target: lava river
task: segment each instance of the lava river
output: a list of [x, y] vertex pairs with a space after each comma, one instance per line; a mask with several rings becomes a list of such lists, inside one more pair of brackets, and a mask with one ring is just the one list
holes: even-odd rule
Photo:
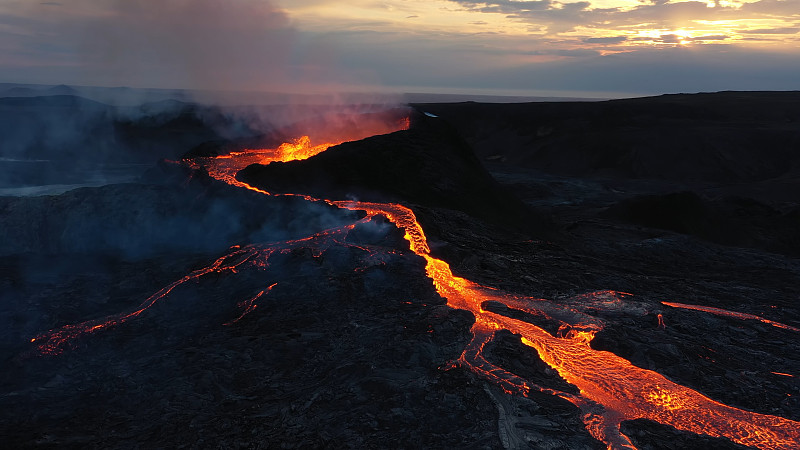
[[[672, 382], [658, 373], [640, 368], [613, 353], [591, 349], [590, 343], [596, 333], [602, 329], [603, 322], [573, 307], [539, 299], [516, 296], [455, 276], [446, 262], [432, 256], [423, 230], [411, 209], [400, 204], [326, 200], [302, 196], [310, 201], [321, 201], [340, 208], [365, 212], [362, 223], [382, 215], [403, 231], [412, 251], [426, 260], [426, 272], [439, 294], [446, 299], [450, 307], [470, 311], [475, 317], [471, 341], [454, 364], [468, 369], [505, 390], [508, 394], [525, 396], [534, 391], [556, 395], [571, 402], [581, 410], [586, 428], [593, 436], [613, 449], [636, 448], [620, 430], [620, 422], [642, 418], [694, 433], [727, 438], [737, 443], [764, 449], [794, 449], [800, 447], [800, 422], [742, 410], [719, 403], [691, 389]], [[135, 311], [96, 321], [68, 326], [41, 334], [32, 340], [43, 353], [59, 353], [75, 337], [120, 324], [137, 316], [180, 284], [213, 271], [234, 273], [242, 264], [254, 264], [267, 267], [270, 254], [303, 245], [313, 248], [330, 245], [347, 245], [343, 239], [355, 224], [321, 232], [301, 240], [233, 248], [230, 252], [207, 267], [189, 274], [150, 297]], [[521, 336], [523, 343], [537, 352], [540, 358], [580, 391], [576, 394], [541, 387], [490, 363], [484, 356], [484, 348], [498, 330], [506, 330]], [[203, 168], [215, 179], [267, 195], [271, 194], [236, 180], [235, 174], [249, 164], [307, 158], [328, 148], [331, 144], [311, 146], [307, 137], [269, 150], [249, 150], [216, 157], [198, 158], [182, 162], [193, 168]], [[558, 320], [562, 325], [556, 336], [530, 323], [487, 310], [486, 302], [500, 303], [508, 308]], [[599, 304], [619, 304], [626, 294], [604, 291], [585, 296], [580, 300]], [[257, 307], [257, 303], [274, 285], [240, 304], [245, 314]], [[680, 304], [667, 305], [675, 307], [688, 306]]]

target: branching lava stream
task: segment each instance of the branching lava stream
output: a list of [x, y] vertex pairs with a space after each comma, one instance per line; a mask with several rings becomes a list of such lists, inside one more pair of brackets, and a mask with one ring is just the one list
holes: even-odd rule
[[[612, 353], [591, 349], [590, 342], [603, 327], [603, 321], [572, 308], [545, 300], [514, 296], [454, 275], [446, 262], [432, 256], [423, 230], [411, 209], [399, 204], [325, 200], [302, 196], [311, 201], [321, 201], [340, 208], [366, 212], [365, 222], [382, 215], [403, 231], [412, 251], [425, 259], [427, 276], [450, 307], [470, 311], [475, 317], [471, 341], [452, 365], [466, 368], [497, 385], [510, 394], [526, 396], [533, 390], [555, 395], [571, 402], [581, 410], [586, 428], [593, 436], [613, 449], [633, 449], [635, 445], [619, 430], [622, 421], [644, 418], [689, 432], [727, 438], [737, 443], [764, 449], [792, 449], [800, 447], [800, 423], [780, 417], [751, 412], [724, 405], [688, 388], [675, 383], [655, 372], [643, 369]], [[75, 337], [119, 324], [137, 316], [180, 284], [211, 272], [235, 272], [241, 264], [256, 264], [267, 267], [270, 254], [301, 245], [317, 248], [333, 244], [346, 245], [343, 238], [356, 224], [326, 231], [300, 240], [235, 248], [206, 268], [194, 272], [166, 287], [148, 299], [134, 312], [52, 330], [33, 339], [42, 353], [59, 353]], [[537, 352], [540, 358], [581, 391], [574, 394], [538, 386], [489, 362], [484, 356], [484, 346], [493, 339], [496, 330], [506, 330], [521, 336], [523, 343]], [[236, 180], [235, 174], [249, 164], [307, 158], [328, 148], [331, 144], [311, 146], [307, 138], [302, 138], [295, 143], [268, 150], [249, 150], [216, 157], [198, 158], [183, 162], [193, 168], [204, 168], [214, 179], [269, 195], [264, 191]], [[530, 323], [486, 310], [481, 306], [488, 301], [501, 303], [509, 308], [547, 316], [561, 322], [561, 328], [557, 337]], [[620, 303], [622, 294], [604, 290], [588, 296], [602, 302]], [[254, 309], [258, 300], [272, 289], [273, 284], [240, 304], [244, 315]], [[688, 307], [680, 304], [666, 304], [675, 307]], [[240, 317], [225, 325], [233, 325]]]

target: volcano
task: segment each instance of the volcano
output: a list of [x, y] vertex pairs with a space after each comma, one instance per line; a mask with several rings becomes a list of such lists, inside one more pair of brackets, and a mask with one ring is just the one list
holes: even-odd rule
[[[392, 133], [346, 142], [302, 138], [277, 148], [252, 149], [253, 139], [196, 145], [179, 161], [162, 161], [137, 183], [79, 189], [56, 196], [2, 198], [2, 357], [6, 366], [0, 378], [3, 435], [12, 447], [205, 446], [368, 447], [549, 448], [796, 448], [800, 443], [798, 274], [796, 213], [800, 199], [783, 188], [795, 184], [796, 108], [774, 93], [724, 93], [593, 103], [504, 105], [462, 104], [416, 105], [408, 128], [396, 122]], [[667, 127], [689, 123], [693, 131], [676, 133], [668, 145], [706, 165], [690, 173], [671, 163], [659, 138]], [[706, 144], [724, 128], [739, 144], [725, 153]], [[626, 136], [619, 148], [609, 144], [614, 136]]]

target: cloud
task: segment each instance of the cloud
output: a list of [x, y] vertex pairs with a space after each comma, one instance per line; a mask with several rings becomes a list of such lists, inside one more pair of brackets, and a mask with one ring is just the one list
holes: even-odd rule
[[533, 24], [545, 26], [549, 33], [554, 33], [573, 30], [577, 26], [586, 22], [586, 13], [591, 4], [586, 1], [564, 3], [552, 0], [524, 1], [498, 0], [492, 1], [454, 0], [454, 2], [461, 4], [471, 11], [486, 13], [505, 14], [512, 18]]
[[524, 87], [552, 90], [574, 90], [599, 92], [636, 92], [644, 94], [730, 90], [795, 90], [800, 87], [796, 75], [800, 70], [800, 60], [792, 53], [764, 53], [723, 44], [710, 44], [693, 48], [675, 47], [643, 50], [617, 54], [560, 61], [547, 64], [533, 64], [512, 71], [508, 70], [499, 71], [492, 76], [505, 86], [519, 89]]
[[[714, 91], [727, 89], [770, 90], [790, 90], [800, 88], [796, 75], [800, 70], [800, 60], [793, 51], [768, 53], [724, 43], [728, 36], [713, 34], [694, 37], [666, 34], [662, 37], [642, 37], [648, 41], [672, 42], [689, 41], [704, 45], [678, 46], [674, 44], [660, 48], [635, 45], [637, 37], [613, 36], [599, 41], [587, 36], [582, 42], [557, 40], [540, 36], [494, 36], [440, 33], [434, 38], [419, 34], [407, 36], [402, 33], [386, 33], [372, 31], [331, 34], [329, 38], [340, 42], [342, 62], [354, 68], [372, 68], [385, 84], [436, 92], [438, 87], [463, 90], [500, 88], [534, 93], [566, 91], [648, 94], [668, 92]], [[630, 41], [624, 53], [603, 55], [594, 48], [599, 45], [615, 45], [618, 40], [622, 45]]]
[[618, 44], [628, 40], [628, 36], [615, 36], [611, 37], [589, 38], [583, 40], [583, 42], [593, 44]]
[[483, 1], [467, 0], [453, 0], [468, 10], [477, 13], [505, 14], [510, 18], [533, 25], [544, 26], [549, 34], [556, 34], [575, 30], [580, 27], [585, 29], [606, 30], [618, 29], [623, 26], [630, 30], [641, 29], [673, 29], [687, 27], [697, 28], [703, 26], [699, 21], [758, 19], [769, 18], [787, 23], [800, 20], [800, 12], [793, 1], [785, 0], [763, 0], [745, 3], [740, 6], [722, 6], [718, 3], [710, 7], [706, 1], [684, 1], [654, 0], [627, 8], [594, 8], [590, 2], [561, 2], [554, 0], [528, 1], [494, 0]]
[[691, 40], [694, 41], [720, 41], [729, 39], [729, 36], [725, 35], [704, 35], [706, 36], [702, 36], [692, 37]]
[[553, 1], [549, 0], [525, 1], [495, 0], [495, 1], [465, 0], [452, 0], [456, 3], [461, 4], [482, 12], [495, 12], [512, 13], [521, 11], [538, 10], [544, 10], [549, 8], [553, 5]]
[[674, 34], [663, 34], [658, 37], [635, 37], [627, 39], [633, 42], [651, 42], [669, 44], [684, 44], [688, 42], [703, 43], [710, 41], [717, 42], [730, 39], [730, 37], [726, 35], [707, 35], [691, 37], [693, 36]]
[[666, 35], [661, 35], [659, 41], [665, 43], [680, 43], [684, 38], [685, 37], [674, 34], [664, 34]]
[[251, 86], [285, 81], [288, 53], [295, 37], [286, 15], [268, 2], [250, 0], [222, 3], [211, 0], [172, 0], [159, 2], [157, 8], [152, 2], [141, 0], [119, 0], [108, 3], [110, 7], [102, 17], [85, 17], [78, 20], [84, 32], [78, 36], [78, 51], [89, 66], [123, 78], [128, 74], [135, 74], [136, 79], [153, 79], [163, 77], [174, 80], [180, 87], [218, 88], [239, 85]]
[[798, 9], [796, 2], [792, 0], [762, 0], [743, 4], [741, 8], [742, 12], [754, 12], [766, 15], [780, 16], [783, 17], [789, 16], [800, 17], [800, 9]]
[[[772, 54], [790, 47], [800, 29], [800, 12], [790, 7], [793, 1], [769, 0], [751, 1], [741, 6], [714, 6], [705, 1], [644, 1], [633, 6], [596, 8], [591, 1], [453, 0], [445, 10], [440, 1], [407, 5], [412, 2], [358, 0], [358, 11], [385, 11], [387, 6], [395, 6], [396, 16], [377, 14], [359, 16], [349, 10], [336, 17], [326, 16], [330, 3], [323, 0], [243, 0], [223, 3], [211, 0], [169, 0], [156, 6], [145, 0], [75, 0], [60, 7], [24, 2], [0, 3], [0, 63], [7, 81], [39, 81], [47, 78], [56, 83], [222, 88], [232, 90], [265, 89], [285, 90], [286, 86], [354, 85], [366, 89], [368, 85], [482, 88], [610, 90], [689, 88], [693, 81], [699, 90], [719, 81], [721, 86], [738, 85], [728, 80], [762, 79], [764, 89], [789, 85], [780, 73], [792, 65], [788, 59], [774, 60], [776, 66], [759, 78], [749, 70], [758, 52], [743, 53], [737, 46], [772, 45]], [[657, 53], [649, 46], [674, 47], [681, 43], [743, 56], [739, 63], [724, 59], [729, 74], [721, 74], [707, 67], [707, 59], [691, 57], [705, 53]], [[678, 74], [654, 55], [660, 55], [696, 76]], [[629, 81], [624, 68], [652, 80], [650, 84]], [[742, 24], [719, 29], [698, 20]], [[295, 17], [274, 5], [280, 1], [291, 11], [297, 5]], [[624, 57], [601, 56], [611, 50], [626, 52]], [[692, 64], [705, 69], [691, 73]], [[614, 60], [620, 69], [605, 64]], [[659, 74], [646, 67], [661, 67]], [[717, 78], [703, 78], [713, 72]]]
[[795, 34], [800, 32], [800, 27], [780, 27], [782, 28], [762, 29], [742, 30], [741, 33], [748, 34]]
[[559, 56], [576, 57], [599, 56], [601, 53], [596, 50], [592, 49], [583, 49], [579, 48], [577, 49], [573, 49], [557, 50], [552, 53]]
[[154, 3], [148, 0], [75, 0], [66, 7], [22, 2], [0, 5], [0, 25], [23, 27], [25, 31], [6, 38], [0, 48], [0, 62], [8, 79], [2, 81], [52, 82], [61, 83], [238, 90], [303, 90], [312, 85], [318, 87], [360, 83], [363, 79], [335, 61], [336, 50], [331, 42], [314, 34], [300, 32], [292, 24], [288, 15], [268, 0], [240, 0], [229, 2], [210, 0], [167, 0]]

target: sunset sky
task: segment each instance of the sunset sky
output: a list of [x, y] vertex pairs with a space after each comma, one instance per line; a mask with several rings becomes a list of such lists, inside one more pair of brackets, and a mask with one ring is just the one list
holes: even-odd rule
[[698, 1], [658, 0], [521, 1], [429, 0], [290, 0], [258, 1], [174, 0], [163, 2], [140, 0], [83, 0], [39, 2], [0, 0], [0, 82], [60, 83], [90, 85], [248, 90], [321, 90], [330, 89], [489, 93], [499, 94], [619, 96], [645, 94], [726, 90], [800, 90], [800, 0], [720, 0]]

